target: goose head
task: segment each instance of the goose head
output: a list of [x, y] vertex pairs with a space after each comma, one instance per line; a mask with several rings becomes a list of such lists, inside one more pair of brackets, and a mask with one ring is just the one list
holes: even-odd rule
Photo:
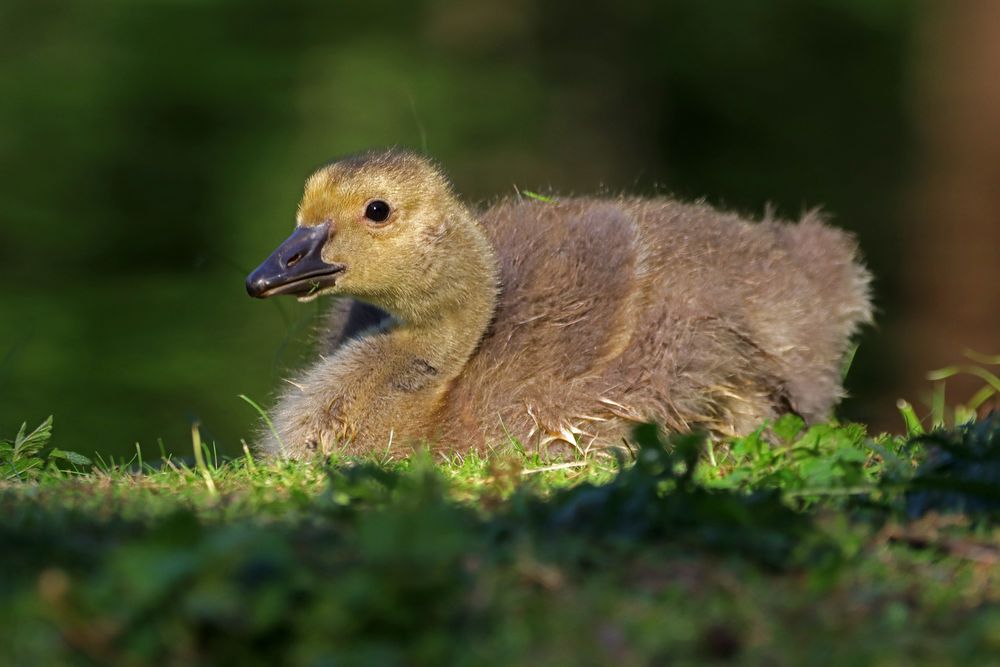
[[250, 296], [262, 298], [278, 295], [292, 295], [306, 301], [322, 294], [350, 295], [393, 311], [406, 310], [408, 305], [437, 301], [442, 293], [448, 292], [467, 258], [459, 239], [468, 236], [469, 229], [478, 227], [440, 170], [427, 159], [413, 153], [393, 150], [356, 155], [322, 167], [307, 180], [292, 234], [247, 278], [246, 287]]

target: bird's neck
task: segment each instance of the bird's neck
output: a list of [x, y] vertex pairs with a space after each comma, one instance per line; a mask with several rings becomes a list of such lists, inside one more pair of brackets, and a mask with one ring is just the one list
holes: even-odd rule
[[433, 288], [420, 299], [409, 299], [388, 306], [399, 323], [388, 335], [396, 351], [425, 361], [434, 367], [440, 382], [448, 382], [458, 376], [484, 336], [493, 318], [498, 296], [498, 265], [495, 251], [478, 222], [467, 212], [463, 211], [460, 218], [449, 221], [447, 231], [437, 243], [435, 250], [441, 263]]

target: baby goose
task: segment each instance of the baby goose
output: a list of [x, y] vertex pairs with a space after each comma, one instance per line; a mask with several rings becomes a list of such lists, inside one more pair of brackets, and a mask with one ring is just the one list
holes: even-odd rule
[[391, 150], [360, 154], [325, 166], [308, 178], [293, 233], [247, 280], [247, 291], [256, 298], [289, 293], [307, 301], [321, 294], [349, 297], [331, 322], [329, 349], [281, 397], [272, 415], [278, 437], [269, 436], [259, 447], [267, 455], [300, 458], [334, 450], [355, 454], [423, 444], [445, 451], [484, 450], [514, 436], [527, 448], [621, 446], [637, 421], [653, 420], [673, 431], [700, 428], [718, 435], [744, 434], [784, 412], [794, 411], [808, 421], [824, 420], [843, 393], [839, 371], [851, 335], [871, 318], [868, 272], [859, 264], [853, 238], [810, 213], [795, 225], [768, 220], [753, 223], [702, 204], [630, 197], [503, 201], [477, 215], [459, 201], [445, 175], [428, 159], [407, 151]]

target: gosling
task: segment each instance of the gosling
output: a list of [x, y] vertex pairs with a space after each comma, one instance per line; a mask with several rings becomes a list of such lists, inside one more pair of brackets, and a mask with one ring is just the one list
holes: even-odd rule
[[445, 174], [428, 158], [401, 149], [352, 155], [321, 168], [308, 179], [292, 233], [246, 280], [247, 292], [257, 298], [291, 294], [304, 302], [325, 294], [339, 297], [320, 358], [284, 391], [272, 413], [273, 429], [258, 446], [263, 455], [301, 459], [337, 451], [348, 455], [408, 453], [415, 445], [441, 452], [486, 451], [510, 441], [545, 454], [627, 445], [637, 422], [655, 421], [669, 431], [704, 430], [718, 437], [745, 434], [784, 413], [793, 411], [809, 422], [827, 419], [844, 393], [839, 370], [853, 334], [871, 320], [870, 279], [851, 236], [810, 213], [794, 224], [768, 219], [755, 223], [700, 203], [683, 203], [665, 198], [511, 198], [476, 214], [459, 200]]

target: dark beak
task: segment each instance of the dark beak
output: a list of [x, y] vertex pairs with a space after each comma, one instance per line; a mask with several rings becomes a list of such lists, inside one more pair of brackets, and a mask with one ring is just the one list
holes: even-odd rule
[[283, 294], [305, 296], [335, 283], [337, 274], [345, 270], [343, 265], [326, 263], [322, 258], [322, 250], [329, 237], [330, 222], [315, 226], [300, 226], [256, 269], [246, 279], [246, 289], [250, 296], [260, 298]]

